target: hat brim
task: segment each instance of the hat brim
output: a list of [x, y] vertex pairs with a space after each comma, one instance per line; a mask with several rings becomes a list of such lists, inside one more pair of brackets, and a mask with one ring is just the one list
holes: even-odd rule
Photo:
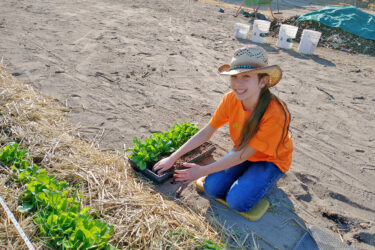
[[223, 75], [228, 75], [232, 76], [233, 75], [237, 75], [245, 72], [258, 73], [256, 74], [264, 73], [268, 74], [270, 78], [269, 82], [266, 86], [271, 87], [275, 85], [281, 80], [282, 76], [282, 72], [281, 68], [277, 65], [268, 66], [259, 68], [249, 69], [243, 68], [230, 70], [231, 66], [227, 64], [225, 64], [218, 68], [220, 74]]

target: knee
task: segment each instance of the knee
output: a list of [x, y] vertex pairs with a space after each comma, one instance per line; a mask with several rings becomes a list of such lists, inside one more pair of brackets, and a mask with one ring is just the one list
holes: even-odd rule
[[220, 186], [217, 182], [215, 178], [208, 178], [211, 176], [208, 176], [205, 181], [204, 184], [204, 189], [206, 194], [212, 197], [217, 198], [222, 198], [223, 194], [222, 195], [222, 190], [220, 190]]
[[229, 192], [226, 198], [226, 201], [229, 207], [239, 212], [243, 212], [245, 213], [251, 210], [251, 209], [256, 203], [256, 201], [252, 199], [250, 199], [242, 194], [235, 193], [233, 192]]

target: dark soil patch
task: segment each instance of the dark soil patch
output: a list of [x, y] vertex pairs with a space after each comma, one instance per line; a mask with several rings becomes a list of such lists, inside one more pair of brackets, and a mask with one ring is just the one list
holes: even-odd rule
[[341, 215], [334, 213], [324, 212], [323, 211], [322, 216], [330, 220], [334, 221], [340, 230], [341, 231], [345, 232], [349, 232], [351, 230], [350, 225], [354, 224], [347, 218]]
[[[178, 160], [177, 160], [173, 166], [174, 169], [184, 169], [186, 168], [182, 165], [184, 162], [188, 162], [197, 157], [208, 150], [212, 147], [212, 144], [208, 143], [204, 143], [199, 147], [193, 150], [186, 154]], [[200, 160], [195, 160], [195, 162], [199, 162]], [[200, 159], [202, 160], [204, 159]]]
[[[204, 159], [196, 159], [194, 158], [198, 157], [208, 150], [214, 146], [210, 143], [208, 141], [197, 148], [189, 152], [184, 155], [179, 159], [175, 162], [171, 169], [185, 169], [185, 168], [182, 164], [185, 162], [190, 162], [188, 161], [194, 160], [194, 162], [197, 162]], [[147, 163], [147, 168], [151, 170], [152, 171], [153, 166], [158, 162], [153, 162], [148, 164]], [[158, 174], [154, 172], [156, 175], [160, 176], [164, 175], [164, 173], [160, 174]], [[204, 158], [207, 157], [206, 155]]]

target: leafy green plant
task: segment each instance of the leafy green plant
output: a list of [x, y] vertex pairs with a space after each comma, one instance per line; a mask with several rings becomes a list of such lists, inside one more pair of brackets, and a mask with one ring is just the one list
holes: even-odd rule
[[139, 169], [143, 170], [147, 168], [147, 166], [158, 161], [163, 157], [170, 154], [176, 150], [181, 146], [188, 140], [198, 131], [198, 127], [194, 124], [186, 123], [187, 122], [180, 124], [174, 123], [173, 127], [170, 130], [163, 133], [154, 133], [142, 142], [136, 137], [134, 137], [133, 142], [133, 148], [127, 149], [126, 152], [131, 151], [132, 153], [129, 157], [139, 168]]
[[61, 247], [69, 249], [85, 249], [95, 246], [95, 248], [111, 248], [107, 244], [111, 237], [114, 231], [112, 226], [101, 220], [97, 219], [93, 219], [89, 212], [90, 208], [88, 207], [81, 209], [79, 202], [75, 201], [70, 198], [56, 199], [59, 195], [52, 192], [51, 197], [55, 202], [56, 207], [52, 206], [44, 210], [42, 210], [35, 216], [34, 223], [38, 225], [43, 234], [50, 236], [46, 243], [49, 247]]
[[21, 193], [19, 199], [21, 204], [17, 209], [23, 213], [30, 213], [34, 212], [33, 221], [39, 227], [41, 235], [46, 239], [45, 244], [53, 249], [116, 249], [107, 243], [112, 236], [114, 231], [113, 226], [99, 219], [95, 219], [91, 216], [89, 207], [81, 208], [81, 203], [77, 197], [83, 198], [82, 194], [78, 196], [75, 190], [73, 197], [69, 197], [70, 189], [67, 182], [57, 180], [55, 175], [48, 175], [47, 171], [39, 168], [37, 165], [31, 165], [29, 160], [30, 156], [25, 149], [19, 149], [17, 144], [9, 144], [0, 150], [0, 163], [13, 169], [18, 175], [17, 181], [25, 185], [26, 190]]
[[214, 250], [224, 249], [228, 245], [226, 244], [212, 241], [212, 240], [202, 238], [198, 239], [193, 235], [192, 234], [181, 229], [177, 230], [179, 231], [172, 232], [168, 232], [163, 236], [166, 242], [170, 244], [178, 243], [181, 240], [185, 240], [188, 238], [194, 239], [195, 243], [194, 244], [194, 249], [216, 249]]
[[[41, 170], [40, 172], [30, 178], [30, 183], [26, 184], [26, 190], [20, 194], [20, 199], [22, 202], [22, 207], [18, 207], [20, 212], [28, 212], [37, 210], [40, 207], [45, 207], [54, 202], [53, 198], [57, 199], [61, 199], [66, 197], [69, 190], [62, 192], [68, 186], [66, 182], [60, 182], [54, 179], [54, 176], [48, 176], [47, 171]], [[52, 197], [51, 192], [60, 193], [59, 197], [53, 196]]]
[[18, 144], [14, 143], [11, 143], [7, 145], [0, 151], [0, 163], [4, 165], [10, 166], [13, 165], [17, 167], [18, 168], [24, 168], [28, 167], [30, 163], [29, 158], [30, 158], [26, 150], [24, 149], [20, 149], [18, 148]]
[[224, 249], [227, 245], [223, 243], [219, 243], [211, 241], [211, 240], [204, 239], [197, 242], [197, 247], [200, 249], [213, 249], [217, 250]]

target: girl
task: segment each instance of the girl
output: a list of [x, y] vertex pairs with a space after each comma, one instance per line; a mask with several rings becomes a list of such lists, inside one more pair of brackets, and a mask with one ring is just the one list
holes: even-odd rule
[[188, 169], [180, 170], [175, 170], [175, 179], [186, 184], [203, 176], [207, 176], [204, 185], [205, 193], [216, 198], [225, 199], [229, 207], [241, 212], [248, 212], [280, 178], [291, 166], [293, 146], [289, 133], [290, 114], [285, 103], [270, 92], [269, 88], [275, 85], [280, 81], [282, 74], [280, 67], [276, 65], [268, 66], [266, 51], [259, 46], [248, 46], [236, 50], [230, 65], [224, 65], [219, 68], [220, 75], [230, 75], [231, 91], [224, 96], [209, 123], [180, 148], [170, 156], [159, 161], [154, 167], [154, 171], [163, 172], [170, 168], [178, 158], [209, 140], [216, 130], [225, 124], [229, 122], [229, 133], [235, 147], [221, 159], [208, 165], [200, 165], [189, 163], [182, 164]]

